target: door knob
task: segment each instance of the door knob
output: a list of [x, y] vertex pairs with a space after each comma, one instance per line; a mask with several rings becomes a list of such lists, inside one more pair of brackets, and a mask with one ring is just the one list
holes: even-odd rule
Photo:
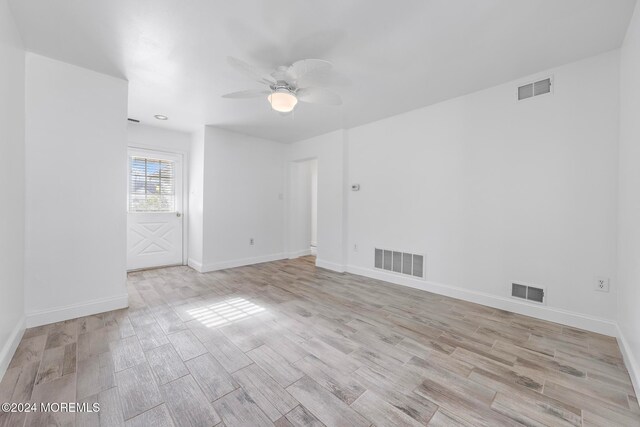
[[176, 216], [179, 217], [181, 217], [181, 213], [180, 212], [176, 212]]

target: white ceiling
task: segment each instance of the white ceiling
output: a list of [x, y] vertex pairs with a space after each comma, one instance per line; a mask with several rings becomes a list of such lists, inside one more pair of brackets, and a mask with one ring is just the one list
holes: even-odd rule
[[[28, 50], [130, 80], [129, 115], [146, 123], [188, 131], [209, 124], [252, 135], [289, 142], [339, 129], [352, 127], [505, 82], [538, 71], [620, 47], [636, 0], [268, 0], [213, 1], [209, 0], [11, 0], [11, 6]], [[260, 66], [273, 67], [309, 57], [330, 60], [341, 74], [333, 87], [341, 93], [345, 104], [339, 107], [299, 104], [293, 116], [281, 116], [271, 111], [265, 99], [233, 100], [220, 98], [227, 92], [260, 87], [227, 65], [226, 56], [234, 56]], [[155, 120], [153, 114], [166, 114], [170, 119], [166, 123]]]

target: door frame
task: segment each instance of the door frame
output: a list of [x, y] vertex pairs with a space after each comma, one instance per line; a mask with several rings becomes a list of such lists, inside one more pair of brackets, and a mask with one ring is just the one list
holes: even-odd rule
[[[297, 213], [294, 208], [293, 200], [294, 200], [293, 194], [294, 184], [296, 179], [297, 169], [301, 164], [312, 161], [316, 161], [317, 168], [316, 173], [317, 182], [316, 193], [316, 226], [317, 240], [319, 240], [319, 214], [320, 210], [319, 203], [319, 187], [320, 177], [318, 156], [309, 156], [287, 161], [286, 164], [286, 185], [285, 189], [286, 193], [285, 216], [284, 238], [285, 240], [285, 253], [288, 259], [293, 259], [311, 254], [311, 247], [301, 250], [297, 248], [293, 248], [291, 240], [295, 232], [295, 223], [292, 219]], [[316, 240], [316, 251], [315, 255], [317, 261], [320, 248], [320, 243]]]
[[152, 155], [152, 153], [164, 153], [168, 155], [176, 156], [181, 159], [182, 167], [182, 227], [182, 241], [183, 245], [182, 252], [182, 265], [187, 265], [188, 259], [188, 199], [188, 178], [189, 152], [185, 150], [168, 150], [163, 148], [159, 148], [152, 145], [136, 143], [129, 143], [127, 149], [127, 210], [128, 208], [129, 184], [129, 159], [131, 151], [135, 151], [146, 152]]

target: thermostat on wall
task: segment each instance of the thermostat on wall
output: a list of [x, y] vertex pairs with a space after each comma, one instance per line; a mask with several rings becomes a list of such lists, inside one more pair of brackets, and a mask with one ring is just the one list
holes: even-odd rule
[[358, 184], [352, 184], [351, 188], [353, 192], [354, 191], [359, 191], [360, 189], [360, 185]]

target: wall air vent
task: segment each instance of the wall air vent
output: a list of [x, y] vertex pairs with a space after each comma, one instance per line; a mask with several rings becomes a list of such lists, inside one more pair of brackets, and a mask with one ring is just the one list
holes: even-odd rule
[[546, 304], [545, 295], [545, 289], [543, 288], [533, 286], [520, 283], [511, 283], [511, 296], [515, 298], [523, 299], [532, 302], [542, 304]]
[[385, 270], [396, 273], [422, 278], [424, 278], [424, 255], [414, 254], [404, 252], [381, 249], [376, 248], [374, 251], [374, 264], [375, 268]]
[[519, 101], [522, 100], [540, 95], [551, 93], [552, 89], [552, 78], [550, 77], [545, 79], [523, 85], [518, 87], [517, 92], [517, 98]]

